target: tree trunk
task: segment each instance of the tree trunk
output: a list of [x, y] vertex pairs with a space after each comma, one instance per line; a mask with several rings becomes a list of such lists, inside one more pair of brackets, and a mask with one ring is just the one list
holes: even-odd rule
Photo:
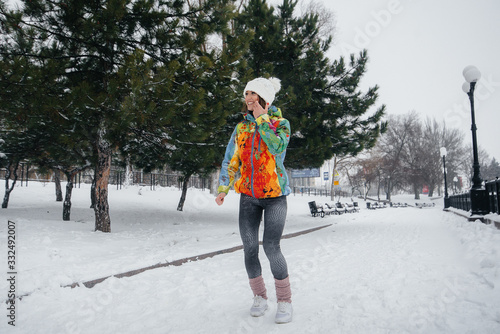
[[391, 178], [388, 178], [387, 183], [387, 187], [386, 200], [391, 201], [391, 186], [392, 188], [391, 182]]
[[54, 173], [55, 190], [56, 194], [56, 201], [59, 202], [63, 201], [63, 197], [62, 192], [60, 178], [60, 172], [57, 168], [56, 170], [55, 168]]
[[[5, 192], [2, 204], [2, 208], [6, 209], [8, 207], [9, 197], [10, 199], [10, 194], [13, 190], [15, 185], [18, 178], [17, 171], [19, 165], [19, 161], [18, 160], [14, 163], [14, 167], [11, 171], [12, 163], [10, 161], [6, 169], [5, 178]], [[12, 173], [14, 176], [14, 178], [11, 186], [9, 188], [9, 180]]]
[[127, 156], [126, 161], [125, 171], [124, 184], [123, 184], [125, 188], [127, 188], [131, 185], [133, 184], [133, 173], [132, 168], [130, 162], [130, 158], [131, 157]]
[[210, 193], [216, 196], [218, 195], [218, 181], [220, 173], [220, 169], [211, 174], [211, 180], [210, 189]]
[[63, 205], [63, 221], [68, 221], [70, 220], [71, 208], [71, 199], [73, 186], [73, 182], [74, 174], [72, 173], [68, 173], [66, 174], [67, 178], [66, 193], [65, 198]]
[[429, 186], [429, 190], [428, 197], [433, 197], [434, 188], [435, 188], [434, 184], [432, 182]]
[[414, 189], [415, 200], [419, 200], [420, 198], [420, 194], [419, 187], [417, 183], [414, 183], [413, 187]]
[[109, 144], [103, 137], [102, 130], [99, 136], [97, 143], [97, 149], [98, 155], [97, 166], [95, 174], [95, 194], [96, 200], [94, 209], [95, 213], [95, 231], [107, 232], [111, 232], [111, 223], [109, 214], [108, 193], [108, 185], [111, 168], [111, 149]]
[[187, 192], [187, 188], [191, 175], [184, 175], [183, 181], [182, 192], [181, 196], [177, 209], [177, 211], [183, 211], [183, 207], [185, 202]]
[[365, 182], [364, 185], [364, 201], [368, 200], [367, 199], [367, 196], [371, 188], [371, 183]]
[[335, 173], [337, 166], [337, 159], [336, 155], [334, 155], [334, 159], [333, 170], [331, 176], [332, 176], [331, 189], [331, 201], [335, 201], [335, 188], [334, 184], [335, 180]]
[[91, 202], [90, 208], [95, 209], [96, 199], [96, 171], [94, 168], [94, 176], [92, 180], [90, 196]]
[[379, 176], [378, 181], [377, 196], [377, 200], [380, 201], [380, 195], [381, 183], [381, 179]]

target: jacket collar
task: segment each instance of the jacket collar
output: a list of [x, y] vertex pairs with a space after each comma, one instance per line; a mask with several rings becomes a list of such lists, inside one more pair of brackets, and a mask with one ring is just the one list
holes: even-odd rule
[[[268, 110], [268, 114], [269, 116], [280, 117], [281, 119], [282, 115], [281, 109], [278, 108], [274, 106], [270, 106]], [[245, 119], [250, 121], [255, 122], [255, 118], [253, 116], [250, 112], [247, 112], [244, 116]]]

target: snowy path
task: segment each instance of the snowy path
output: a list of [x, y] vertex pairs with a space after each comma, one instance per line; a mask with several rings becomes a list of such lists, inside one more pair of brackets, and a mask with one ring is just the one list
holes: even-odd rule
[[[192, 256], [188, 258], [179, 259], [171, 262], [158, 263], [158, 264], [133, 270], [124, 273], [120, 273], [85, 282], [76, 282], [70, 285], [63, 286], [65, 287], [72, 287], [83, 286], [91, 288], [107, 279], [114, 277], [118, 278], [131, 277], [142, 273], [146, 271], [172, 266], [179, 266], [188, 263], [207, 259], [215, 256], [228, 254], [243, 249], [243, 245], [241, 245], [213, 252]], [[332, 224], [325, 225], [289, 234], [283, 234], [281, 239], [286, 239], [318, 231], [319, 230], [332, 225]]]
[[[500, 333], [500, 231], [478, 222], [472, 223], [438, 208], [424, 209], [409, 208], [372, 210], [363, 210], [359, 213], [322, 218], [312, 218], [306, 214], [308, 197], [289, 197], [290, 210], [288, 226], [296, 230], [332, 223], [330, 227], [311, 233], [282, 241], [282, 249], [288, 261], [293, 294], [294, 320], [290, 325], [274, 325], [275, 302], [273, 281], [267, 260], [261, 251], [261, 260], [272, 308], [262, 318], [251, 318], [248, 313], [252, 298], [243, 264], [242, 251], [226, 254], [176, 267], [159, 268], [128, 278], [111, 278], [92, 288], [61, 288], [55, 284], [40, 288], [18, 303], [18, 333], [25, 333], [253, 333]], [[218, 245], [233, 246], [235, 239], [230, 229], [208, 224]], [[151, 251], [159, 251], [159, 247], [149, 244], [143, 255], [137, 247], [137, 258], [151, 259]], [[187, 223], [185, 234], [202, 241], [207, 236], [197, 237]], [[201, 255], [206, 248], [203, 243], [192, 242]], [[44, 240], [51, 232], [40, 229], [37, 238]], [[145, 236], [139, 233], [136, 242], [147, 242]], [[71, 277], [71, 272], [78, 272], [78, 268], [68, 268], [66, 275]], [[27, 231], [21, 231], [24, 236], [37, 240]], [[4, 333], [5, 320], [0, 325], [0, 332]], [[219, 209], [210, 207], [216, 217]], [[66, 253], [62, 249], [58, 252], [63, 258]], [[90, 267], [92, 263], [83, 263], [84, 267]], [[234, 208], [224, 208], [234, 213]]]

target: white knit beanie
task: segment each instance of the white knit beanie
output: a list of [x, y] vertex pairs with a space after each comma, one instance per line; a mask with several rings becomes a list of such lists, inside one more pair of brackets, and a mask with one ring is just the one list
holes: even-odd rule
[[255, 92], [267, 102], [271, 105], [275, 98], [275, 94], [278, 93], [281, 87], [280, 79], [273, 77], [268, 79], [261, 77], [255, 79], [248, 82], [243, 93], [244, 97], [247, 91], [251, 91]]

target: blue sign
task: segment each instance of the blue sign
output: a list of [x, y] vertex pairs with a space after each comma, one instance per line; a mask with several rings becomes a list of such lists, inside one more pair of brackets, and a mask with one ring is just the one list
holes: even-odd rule
[[324, 180], [327, 181], [329, 180], [329, 172], [324, 172]]
[[320, 177], [320, 169], [318, 168], [314, 168], [312, 169], [304, 169], [298, 170], [294, 169], [291, 171], [292, 177], [293, 178], [305, 178]]

